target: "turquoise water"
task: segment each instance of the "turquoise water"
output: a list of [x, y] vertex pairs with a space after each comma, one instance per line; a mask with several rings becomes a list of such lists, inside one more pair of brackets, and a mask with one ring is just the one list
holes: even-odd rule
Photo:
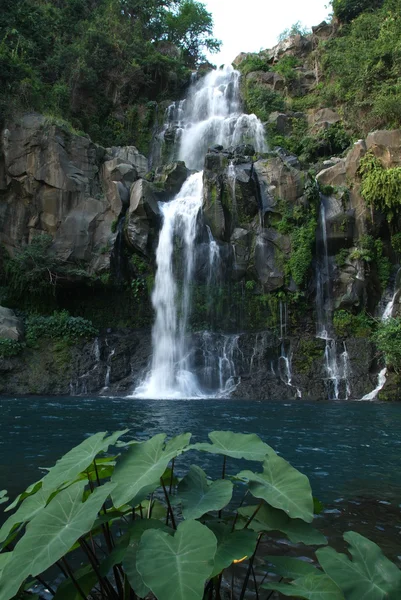
[[[194, 441], [206, 440], [208, 431], [223, 429], [246, 433], [256, 433], [296, 467], [308, 475], [315, 495], [327, 503], [359, 497], [400, 503], [401, 494], [400, 468], [401, 446], [401, 404], [392, 404], [357, 402], [333, 402], [311, 403], [301, 401], [281, 402], [268, 401], [264, 402], [232, 400], [138, 400], [115, 398], [6, 398], [0, 398], [0, 413], [2, 417], [2, 433], [0, 443], [0, 489], [7, 488], [12, 497], [41, 476], [39, 468], [51, 466], [60, 456], [87, 436], [101, 430], [111, 431], [128, 427], [132, 435], [141, 440], [160, 432], [166, 432], [171, 435], [186, 431], [193, 432]], [[210, 454], [197, 457], [192, 453], [191, 460], [198, 460], [207, 471], [220, 470], [220, 466]]]

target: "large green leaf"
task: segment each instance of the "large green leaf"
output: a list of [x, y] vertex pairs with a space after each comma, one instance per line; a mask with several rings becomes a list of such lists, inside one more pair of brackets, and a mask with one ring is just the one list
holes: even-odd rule
[[8, 561], [9, 561], [13, 554], [12, 552], [2, 552], [4, 553], [0, 553], [0, 578], [1, 580], [1, 575]]
[[16, 512], [9, 517], [0, 529], [0, 543], [6, 540], [15, 525], [29, 521], [39, 512], [44, 508], [51, 494], [51, 491], [45, 491], [41, 488], [36, 493], [27, 497], [22, 503]]
[[85, 486], [84, 481], [72, 485], [56, 495], [46, 507], [34, 517], [27, 527], [25, 534], [14, 548], [12, 560], [7, 563], [0, 578], [0, 600], [8, 600], [16, 594], [21, 584], [29, 574], [34, 576], [44, 571], [62, 557], [82, 535], [86, 534], [91, 528], [101, 507], [112, 490], [114, 486], [109, 483], [97, 488], [83, 504], [82, 499]]
[[236, 433], [229, 431], [213, 431], [208, 436], [213, 444], [202, 443], [198, 443], [191, 446], [190, 449], [194, 449], [211, 453], [224, 455], [232, 458], [239, 459], [243, 458], [252, 461], [263, 461], [267, 453], [272, 449], [255, 434], [246, 434]]
[[207, 512], [224, 508], [231, 500], [233, 488], [233, 484], [227, 480], [218, 480], [211, 483], [207, 479], [205, 472], [198, 466], [192, 465], [187, 475], [183, 478], [178, 487], [178, 499], [182, 504], [182, 512], [185, 519], [197, 519]]
[[10, 511], [16, 507], [20, 501], [24, 500], [27, 497], [35, 493], [41, 488], [42, 484], [42, 480], [40, 480], [32, 484], [23, 492], [17, 496], [13, 502], [4, 509], [4, 512]]
[[7, 490], [0, 490], [0, 504], [2, 504], [8, 501], [9, 499], [7, 495]]
[[137, 557], [137, 568], [145, 583], [159, 600], [202, 600], [205, 582], [212, 573], [217, 545], [217, 539], [210, 529], [196, 521], [187, 520], [181, 523], [173, 537], [159, 530], [148, 530], [143, 533], [139, 546]]
[[286, 578], [295, 579], [309, 575], [322, 574], [313, 565], [303, 560], [289, 557], [277, 556], [265, 556], [269, 563], [274, 565], [276, 573]]
[[293, 467], [284, 459], [271, 450], [263, 463], [263, 473], [255, 473], [251, 471], [242, 471], [235, 477], [248, 480], [248, 487], [253, 496], [263, 499], [269, 504], [274, 507], [283, 510], [292, 518], [299, 518], [310, 523], [313, 519], [313, 499], [310, 484], [308, 478]]
[[352, 561], [344, 554], [338, 553], [332, 548], [321, 549], [316, 552], [319, 562], [328, 576], [332, 578], [341, 589], [348, 600], [399, 600], [401, 596], [401, 572], [390, 560], [385, 557], [380, 548], [376, 544], [359, 534], [351, 531], [344, 534], [344, 538], [350, 545], [349, 550], [352, 556]]
[[149, 593], [149, 589], [145, 584], [142, 577], [137, 568], [137, 554], [140, 541], [143, 533], [150, 529], [157, 530], [161, 530], [167, 533], [173, 533], [172, 529], [166, 526], [160, 521], [152, 519], [136, 520], [130, 527], [130, 531], [129, 544], [126, 549], [123, 564], [124, 570], [128, 578], [130, 585], [136, 594], [141, 598], [145, 597]]
[[67, 482], [73, 482], [77, 476], [89, 466], [99, 452], [106, 452], [109, 446], [115, 445], [116, 441], [129, 430], [127, 429], [122, 431], [118, 431], [106, 438], [106, 432], [101, 432], [89, 437], [58, 460], [55, 466], [51, 468], [42, 481], [42, 486], [43, 490], [50, 491], [56, 490], [63, 484]]
[[[287, 596], [311, 600], [344, 600], [343, 594], [337, 585], [327, 575], [316, 572], [316, 574], [309, 574], [301, 578], [295, 580], [289, 584], [272, 583], [268, 584], [263, 584], [262, 587], [266, 589], [275, 590]], [[362, 600], [361, 596], [358, 600]]]
[[132, 500], [137, 505], [160, 485], [160, 480], [170, 460], [178, 455], [188, 444], [192, 435], [188, 433], [177, 436], [165, 444], [166, 434], [159, 434], [144, 442], [132, 445], [117, 463], [111, 481], [117, 485], [112, 494], [112, 499], [115, 506], [119, 507]]
[[[292, 519], [283, 511], [272, 507], [264, 503], [250, 524], [249, 528], [259, 532], [264, 531], [279, 531], [283, 533], [294, 543], [303, 543], [307, 545], [323, 545], [327, 544], [327, 540], [325, 536], [310, 525], [300, 519]], [[248, 519], [253, 515], [258, 505], [239, 507], [238, 511], [241, 516]], [[244, 526], [240, 520], [238, 527]]]
[[231, 527], [221, 523], [208, 523], [208, 527], [212, 530], [216, 537], [217, 541], [217, 549], [214, 560], [214, 568], [211, 577], [218, 575], [235, 561], [241, 561], [251, 557], [254, 552], [256, 546], [258, 535], [256, 532], [247, 530], [231, 531]]

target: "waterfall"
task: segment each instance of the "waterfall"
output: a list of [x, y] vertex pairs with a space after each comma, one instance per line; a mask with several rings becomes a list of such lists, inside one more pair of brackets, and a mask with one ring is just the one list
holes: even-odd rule
[[344, 398], [348, 399], [351, 394], [349, 379], [350, 369], [350, 363], [348, 354], [345, 344], [343, 353], [338, 357], [337, 343], [333, 332], [332, 319], [332, 314], [333, 308], [331, 294], [331, 287], [332, 271], [328, 251], [326, 218], [325, 197], [321, 196], [319, 220], [319, 229], [321, 236], [321, 243], [323, 247], [323, 253], [318, 246], [316, 269], [316, 298], [317, 320], [317, 332], [316, 336], [321, 339], [325, 340], [325, 350], [324, 354], [326, 375], [329, 386], [328, 393], [330, 399], [340, 399], [342, 388], [345, 388]]
[[400, 268], [397, 272], [395, 279], [394, 284], [393, 292], [390, 301], [386, 305], [381, 318], [382, 322], [386, 321], [392, 317], [395, 303], [399, 294], [400, 288], [401, 270]]
[[378, 383], [376, 388], [371, 392], [362, 397], [361, 400], [374, 400], [385, 385], [387, 378], [387, 368], [384, 368], [379, 372], [378, 377]]
[[302, 394], [300, 389], [293, 385], [292, 380], [291, 350], [291, 347], [288, 353], [285, 347], [285, 338], [287, 335], [288, 310], [287, 303], [280, 302], [279, 306], [280, 320], [280, 330], [281, 350], [281, 354], [278, 361], [280, 378], [288, 386], [296, 389], [297, 397], [301, 398]]
[[[202, 395], [197, 383], [189, 368], [185, 336], [190, 312], [191, 288], [194, 260], [194, 247], [197, 216], [202, 204], [202, 172], [189, 177], [174, 200], [161, 205], [163, 222], [156, 254], [157, 271], [152, 300], [156, 315], [156, 320], [152, 331], [153, 349], [152, 367], [147, 380], [135, 391], [137, 396], [152, 398], [190, 397]], [[181, 276], [181, 290], [178, 289], [177, 268], [174, 259], [174, 242], [176, 235], [183, 242], [183, 266]]]
[[[383, 312], [381, 316], [381, 321], [384, 322], [388, 321], [392, 316], [394, 308], [395, 303], [399, 295], [400, 290], [401, 268], [398, 270], [395, 278], [393, 290], [391, 298], [387, 303], [384, 308]], [[376, 388], [369, 393], [362, 397], [361, 400], [375, 400], [379, 393], [383, 388], [387, 380], [387, 369], [385, 366], [378, 374], [378, 380]]]
[[180, 141], [180, 148], [178, 154], [179, 160], [185, 161], [188, 168], [199, 170], [203, 168], [204, 158], [208, 148], [213, 145], [221, 145], [227, 147], [249, 142], [254, 144], [256, 151], [263, 152], [267, 150], [263, 125], [255, 115], [248, 115], [241, 113], [241, 107], [239, 89], [239, 80], [240, 74], [230, 66], [226, 66], [219, 69], [211, 71], [208, 75], [191, 86], [187, 99], [184, 105], [179, 137]]
[[[178, 194], [172, 201], [159, 204], [163, 220], [156, 256], [157, 269], [152, 300], [156, 315], [152, 333], [153, 354], [150, 371], [134, 393], [134, 397], [159, 398], [195, 397], [204, 395], [193, 365], [194, 353], [188, 342], [188, 322], [191, 312], [191, 290], [196, 253], [195, 239], [203, 200], [203, 172], [198, 172], [189, 177]], [[192, 170], [202, 169], [206, 152], [211, 145], [220, 144], [226, 147], [251, 142], [258, 151], [266, 151], [263, 125], [255, 115], [245, 115], [240, 112], [239, 73], [230, 66], [212, 71], [200, 81], [194, 81], [185, 100], [168, 107], [163, 135], [173, 136], [178, 149], [173, 152]], [[228, 336], [222, 344], [218, 343], [213, 355], [214, 364], [218, 366], [218, 380], [214, 392], [217, 396], [232, 387], [236, 376], [234, 354], [239, 351], [238, 336]], [[219, 247], [208, 228], [209, 244], [209, 259], [207, 279], [209, 316], [213, 316], [214, 312], [211, 301], [211, 287], [219, 283], [220, 260]], [[206, 361], [205, 371], [212, 381], [209, 352]], [[235, 168], [232, 164], [229, 174], [233, 180], [232, 186], [235, 194]]]

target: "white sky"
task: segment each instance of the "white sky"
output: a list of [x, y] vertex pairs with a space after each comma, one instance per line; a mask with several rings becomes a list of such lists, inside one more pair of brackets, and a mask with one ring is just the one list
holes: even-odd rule
[[223, 44], [220, 53], [210, 55], [209, 60], [218, 66], [224, 63], [231, 63], [240, 52], [257, 52], [262, 49], [270, 48], [276, 44], [278, 35], [297, 21], [301, 21], [302, 25], [309, 28], [327, 18], [330, 12], [328, 5], [328, 0], [276, 0], [272, 3], [267, 0], [201, 0], [214, 17], [214, 33], [216, 38], [222, 40]]

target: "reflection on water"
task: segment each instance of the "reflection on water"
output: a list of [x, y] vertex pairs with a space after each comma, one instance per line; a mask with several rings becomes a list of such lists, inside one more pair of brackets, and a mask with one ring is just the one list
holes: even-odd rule
[[[51, 466], [55, 460], [85, 437], [99, 431], [129, 428], [133, 437], [143, 440], [161, 431], [171, 435], [186, 431], [193, 432], [193, 441], [206, 441], [208, 431], [221, 429], [247, 433], [256, 433], [310, 478], [314, 494], [330, 507], [324, 517], [343, 531], [351, 529], [357, 521], [375, 535], [381, 544], [383, 535], [387, 538], [390, 522], [392, 534], [400, 536], [401, 530], [397, 528], [394, 510], [399, 515], [398, 507], [401, 496], [400, 466], [401, 444], [401, 404], [337, 402], [311, 403], [301, 401], [285, 402], [246, 402], [238, 400], [137, 400], [113, 398], [31, 398], [1, 398], [2, 432], [0, 443], [0, 489], [7, 488], [12, 498], [28, 485], [42, 476], [38, 468]], [[184, 460], [196, 462], [212, 475], [219, 476], [222, 458], [206, 454], [199, 455], [191, 452], [180, 459], [182, 470]], [[243, 467], [235, 462], [232, 473]]]

